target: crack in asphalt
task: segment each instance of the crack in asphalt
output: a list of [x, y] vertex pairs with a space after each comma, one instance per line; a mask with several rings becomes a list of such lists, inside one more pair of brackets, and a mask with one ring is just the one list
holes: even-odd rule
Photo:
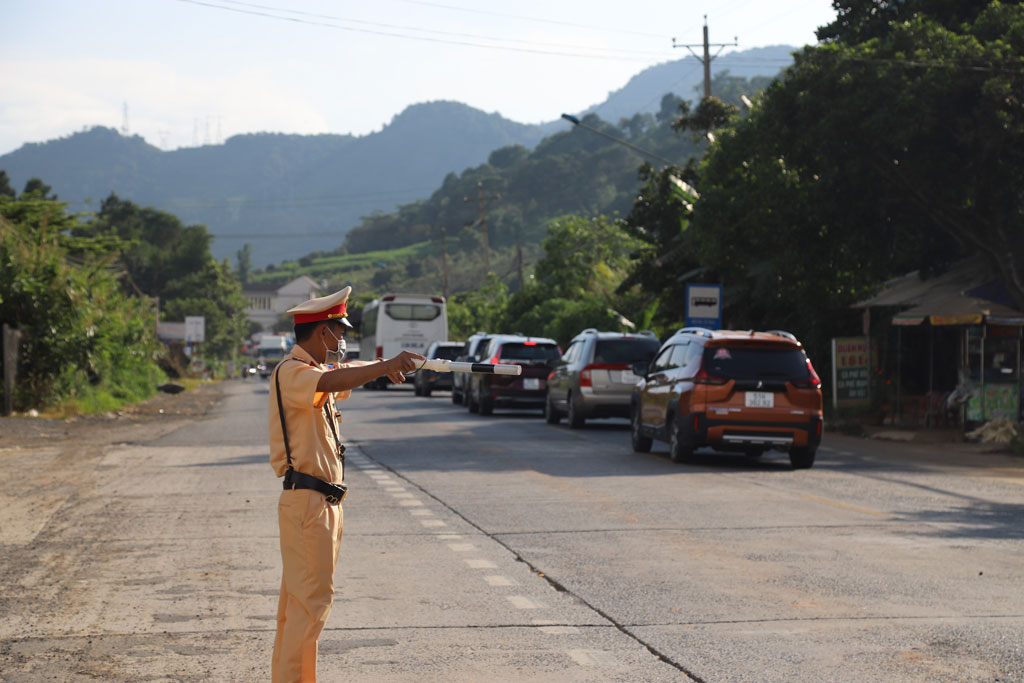
[[[456, 630], [519, 629], [536, 630], [553, 627], [567, 627], [596, 630], [600, 629], [653, 628], [688, 626], [761, 624], [810, 622], [873, 621], [938, 621], [954, 619], [1024, 619], [1024, 615], [994, 615], [885, 616], [813, 617], [781, 619], [750, 619], [618, 624], [612, 621], [608, 624], [584, 624], [565, 622], [556, 622], [540, 624], [476, 624], [357, 626], [324, 627], [323, 632], [368, 632], [377, 631]], [[58, 639], [62, 641], [88, 640], [110, 638], [133, 638], [194, 636], [205, 637], [214, 632], [210, 630], [183, 630], [173, 632], [161, 631], [131, 632], [55, 633], [44, 636], [32, 636], [0, 638], [0, 643], [17, 643], [42, 642]], [[215, 633], [274, 633], [276, 627], [250, 628], [217, 628]], [[632, 634], [627, 633], [632, 639], [637, 640]]]
[[548, 575], [532, 562], [525, 558], [508, 544], [485, 530], [462, 513], [418, 484], [388, 465], [372, 457], [357, 440], [356, 443], [366, 458], [409, 484], [433, 500], [482, 534], [511, 553], [516, 560], [525, 564], [540, 578], [544, 580], [556, 591], [566, 593], [583, 605], [606, 620], [616, 629], [643, 647], [657, 659], [683, 673], [697, 683], [708, 683], [705, 680], [646, 641], [636, 634], [630, 631], [628, 627]]

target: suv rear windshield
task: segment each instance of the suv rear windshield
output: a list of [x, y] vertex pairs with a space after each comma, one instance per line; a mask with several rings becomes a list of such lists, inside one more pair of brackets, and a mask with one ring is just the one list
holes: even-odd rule
[[631, 338], [597, 340], [593, 363], [614, 363], [631, 364], [638, 361], [650, 361], [660, 348], [660, 343], [657, 339], [642, 337]]
[[462, 352], [462, 347], [450, 346], [441, 346], [436, 349], [432, 355], [433, 358], [453, 360]]
[[726, 379], [748, 380], [753, 379], [783, 379], [788, 380], [805, 379], [810, 375], [805, 354], [800, 349], [783, 348], [710, 346], [704, 350], [704, 364], [709, 374]]
[[546, 361], [560, 358], [561, 355], [557, 346], [552, 344], [536, 343], [530, 344], [513, 342], [502, 344], [500, 351], [499, 359], [503, 361], [510, 360], [539, 361]]

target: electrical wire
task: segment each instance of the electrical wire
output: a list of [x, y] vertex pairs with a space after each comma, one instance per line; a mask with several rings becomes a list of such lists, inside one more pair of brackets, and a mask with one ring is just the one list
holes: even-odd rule
[[398, 1], [416, 5], [446, 9], [450, 10], [504, 18], [577, 28], [581, 28], [606, 32], [664, 39], [665, 35], [648, 33], [623, 29], [611, 28], [543, 18], [525, 16], [480, 9], [456, 6], [422, 0], [396, 0]]
[[348, 18], [333, 15], [314, 13], [275, 6], [237, 0], [216, 0], [217, 3], [248, 7], [276, 12], [362, 25], [440, 35], [491, 41], [535, 45], [545, 47], [590, 50], [590, 51], [664, 56], [665, 52], [645, 50], [638, 50], [602, 47], [598, 48], [577, 44], [569, 44], [506, 38], [461, 32], [456, 32], [390, 24], [365, 20]]
[[343, 31], [398, 38], [423, 42], [481, 48], [523, 53], [610, 61], [637, 62], [650, 63], [652, 58], [646, 58], [566, 52], [500, 45], [490, 45], [466, 41], [418, 36], [372, 29], [347, 26], [321, 21], [279, 15], [253, 9], [247, 9], [197, 0], [177, 0], [180, 2], [232, 12], [268, 18], [295, 23], [319, 26]]

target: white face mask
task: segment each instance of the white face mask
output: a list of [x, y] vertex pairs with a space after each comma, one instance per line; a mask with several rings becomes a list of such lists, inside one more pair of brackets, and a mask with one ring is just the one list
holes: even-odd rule
[[336, 340], [336, 349], [329, 348], [326, 343], [324, 344], [327, 351], [327, 356], [326, 358], [327, 364], [339, 364], [345, 355], [347, 350], [347, 344], [344, 335], [340, 338], [334, 336], [333, 332], [328, 328], [327, 329], [328, 333]]

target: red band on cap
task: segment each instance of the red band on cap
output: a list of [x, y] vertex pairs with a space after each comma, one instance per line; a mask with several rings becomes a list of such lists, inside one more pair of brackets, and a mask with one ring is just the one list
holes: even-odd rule
[[343, 303], [320, 312], [312, 313], [298, 313], [294, 315], [294, 323], [297, 324], [315, 322], [346, 317], [346, 303]]

